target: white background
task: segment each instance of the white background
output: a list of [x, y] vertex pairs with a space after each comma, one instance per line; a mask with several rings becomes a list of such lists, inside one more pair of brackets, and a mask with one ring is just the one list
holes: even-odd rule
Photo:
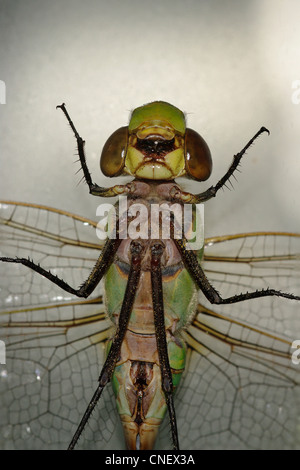
[[[184, 188], [200, 192], [218, 181], [229, 165], [233, 154], [238, 152], [263, 124], [271, 130], [271, 137], [262, 136], [247, 154], [232, 190], [221, 191], [217, 198], [206, 205], [206, 235], [213, 235], [256, 230], [299, 230], [299, 141], [300, 105], [292, 103], [292, 83], [300, 78], [300, 36], [299, 29], [300, 3], [296, 0], [262, 0], [258, 1], [222, 0], [164, 0], [160, 1], [130, 0], [87, 0], [83, 2], [76, 0], [0, 0], [0, 79], [6, 83], [6, 104], [0, 105], [0, 198], [50, 205], [94, 218], [99, 199], [89, 195], [86, 184], [77, 184], [82, 175], [74, 175], [80, 165], [74, 163], [75, 141], [63, 115], [54, 107], [64, 101], [79, 132], [86, 141], [87, 159], [94, 181], [103, 184], [99, 169], [100, 151], [106, 139], [117, 128], [127, 124], [130, 110], [147, 102], [159, 99], [172, 103], [187, 113], [188, 124], [205, 138], [211, 150], [214, 162], [213, 174], [209, 181], [195, 186], [186, 180]], [[115, 180], [105, 180], [105, 185], [116, 184]]]

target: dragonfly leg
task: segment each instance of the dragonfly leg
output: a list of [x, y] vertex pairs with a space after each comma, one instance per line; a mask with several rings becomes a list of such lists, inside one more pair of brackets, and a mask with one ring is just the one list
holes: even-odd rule
[[243, 293], [223, 299], [214, 287], [211, 285], [202, 269], [194, 252], [186, 249], [187, 242], [184, 238], [181, 240], [173, 239], [182, 257], [184, 263], [196, 283], [208, 300], [213, 304], [230, 304], [239, 302], [250, 299], [271, 296], [283, 297], [292, 300], [300, 300], [300, 297], [292, 294], [286, 293], [270, 288]]
[[157, 344], [161, 373], [162, 383], [162, 387], [165, 397], [170, 419], [172, 438], [174, 450], [178, 450], [179, 448], [177, 428], [174, 404], [173, 401], [173, 385], [171, 369], [169, 362], [166, 335], [164, 316], [163, 291], [162, 288], [161, 259], [164, 249], [163, 242], [158, 241], [153, 243], [151, 249], [151, 272], [152, 294], [153, 303], [154, 321]]
[[174, 188], [173, 195], [171, 191], [171, 197], [175, 199], [179, 199], [186, 203], [202, 203], [216, 196], [217, 192], [223, 187], [227, 185], [226, 184], [230, 179], [239, 165], [241, 160], [245, 153], [248, 149], [261, 134], [265, 132], [270, 133], [265, 127], [262, 127], [249, 141], [245, 146], [238, 154], [234, 155], [233, 160], [228, 170], [225, 175], [221, 178], [215, 186], [212, 186], [204, 192], [194, 195], [190, 193], [178, 190], [178, 188]]
[[99, 379], [99, 384], [89, 404], [77, 429], [67, 450], [73, 450], [87, 422], [99, 399], [106, 384], [110, 381], [117, 361], [120, 354], [121, 347], [126, 331], [140, 277], [142, 252], [144, 248], [141, 242], [133, 240], [130, 246], [132, 257], [129, 275], [125, 293], [119, 318], [118, 326], [109, 352], [101, 372]]
[[46, 278], [63, 289], [63, 290], [79, 297], [87, 298], [94, 290], [113, 261], [116, 252], [121, 242], [121, 239], [109, 239], [104, 246], [101, 252], [101, 254], [96, 263], [87, 280], [76, 290], [62, 279], [58, 278], [57, 276], [43, 268], [38, 264], [34, 263], [32, 260], [24, 258], [15, 258], [1, 257], [0, 261], [21, 264], [28, 267]]
[[116, 185], [112, 187], [108, 188], [101, 187], [96, 184], [92, 182], [92, 178], [87, 165], [86, 160], [84, 149], [85, 141], [81, 137], [75, 127], [67, 111], [64, 103], [61, 105], [56, 106], [61, 109], [68, 120], [69, 124], [75, 135], [77, 142], [78, 153], [84, 175], [84, 178], [89, 187], [89, 193], [96, 196], [107, 197], [112, 197], [121, 194], [130, 192], [130, 187], [127, 185]]

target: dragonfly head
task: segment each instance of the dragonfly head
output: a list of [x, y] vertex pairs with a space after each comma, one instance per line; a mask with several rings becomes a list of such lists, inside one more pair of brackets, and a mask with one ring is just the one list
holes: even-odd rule
[[203, 138], [196, 132], [186, 127], [185, 116], [178, 108], [162, 101], [156, 101], [135, 109], [132, 113], [128, 127], [123, 127], [114, 132], [107, 141], [101, 154], [100, 167], [105, 176], [113, 177], [123, 174], [129, 174], [141, 179], [156, 180], [171, 180], [184, 175], [198, 181], [204, 181], [210, 176], [212, 168], [212, 162], [209, 149]]

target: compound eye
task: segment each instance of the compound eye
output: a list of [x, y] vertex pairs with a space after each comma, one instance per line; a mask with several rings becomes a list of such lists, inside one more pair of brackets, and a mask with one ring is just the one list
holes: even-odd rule
[[210, 151], [208, 146], [203, 138], [195, 131], [187, 127], [185, 134], [185, 166], [187, 174], [192, 178], [198, 181], [204, 181], [209, 178], [212, 170], [212, 160]]
[[112, 177], [117, 176], [121, 174], [125, 164], [125, 159], [127, 150], [128, 140], [128, 126], [120, 128], [113, 133], [108, 139], [105, 144], [102, 150], [100, 161], [100, 167], [103, 174], [108, 177]]

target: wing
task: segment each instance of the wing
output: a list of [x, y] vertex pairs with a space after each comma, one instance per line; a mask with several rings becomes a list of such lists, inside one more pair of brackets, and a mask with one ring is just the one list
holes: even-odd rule
[[[106, 319], [102, 299], [102, 287], [89, 301], [79, 301], [42, 277], [19, 265], [0, 263], [1, 305], [1, 337], [6, 347], [6, 364], [0, 366], [0, 395], [1, 449], [49, 449], [66, 448], [96, 387], [103, 359], [105, 341], [112, 334], [110, 322]], [[75, 286], [80, 285], [88, 276], [101, 250], [101, 246], [95, 234], [95, 222], [61, 211], [36, 205], [2, 202], [0, 207], [1, 225], [0, 239], [1, 255], [29, 257]], [[114, 403], [109, 389], [97, 408], [100, 424], [97, 431], [86, 433], [84, 446], [95, 448], [95, 440], [100, 439], [102, 447], [119, 446], [122, 441], [121, 429], [119, 442], [117, 429], [118, 419], [115, 415]], [[113, 435], [118, 443], [112, 440]]]
[[[196, 317], [185, 333], [185, 338], [189, 346], [189, 365], [186, 371], [184, 383], [178, 392], [177, 406], [180, 440], [183, 449], [209, 449], [213, 448], [240, 449], [250, 448], [261, 449], [300, 448], [299, 418], [300, 408], [300, 365], [293, 365], [291, 358], [292, 354], [291, 341], [300, 338], [300, 302], [271, 298], [258, 299], [227, 306], [212, 306], [201, 297]], [[269, 287], [292, 293], [300, 294], [300, 236], [293, 234], [269, 233], [255, 233], [214, 238], [206, 241], [204, 268], [209, 279], [223, 297], [254, 290]]]

